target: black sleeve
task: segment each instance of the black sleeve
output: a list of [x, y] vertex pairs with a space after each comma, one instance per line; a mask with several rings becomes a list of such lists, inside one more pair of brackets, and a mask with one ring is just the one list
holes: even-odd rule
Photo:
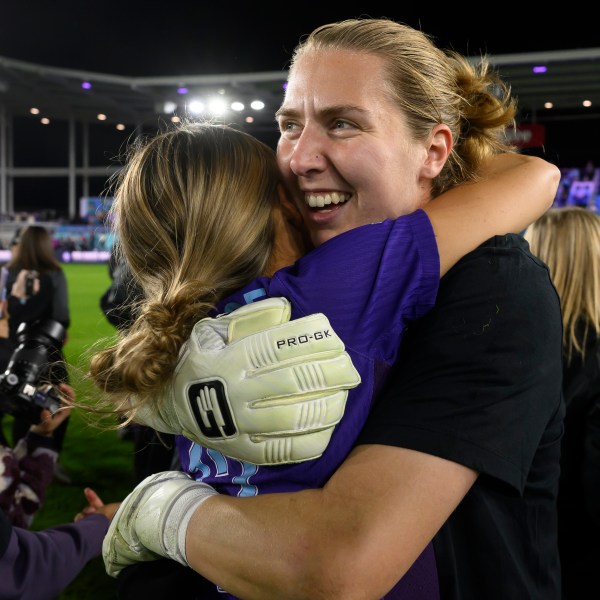
[[208, 600], [213, 599], [218, 600], [224, 597], [218, 587], [190, 568], [186, 567], [175, 561], [167, 559], [160, 559], [155, 561], [137, 563], [122, 570], [117, 579], [117, 596], [119, 600], [156, 600], [174, 597], [172, 591], [177, 590], [176, 598], [180, 600], [193, 600], [197, 599]]
[[4, 555], [8, 546], [12, 532], [12, 525], [6, 515], [5, 515], [4, 511], [0, 510], [0, 560]]
[[595, 395], [595, 401], [587, 417], [584, 438], [584, 449], [582, 470], [583, 488], [584, 494], [583, 494], [587, 509], [594, 520], [597, 526], [600, 526], [600, 399], [597, 393]]
[[8, 304], [9, 324], [12, 335], [16, 331], [20, 323], [25, 321], [31, 322], [51, 315], [53, 298], [54, 291], [52, 281], [49, 275], [42, 272], [39, 276], [40, 287], [39, 292], [28, 298], [23, 304], [18, 298], [11, 295], [8, 296]]
[[113, 278], [110, 286], [100, 298], [100, 308], [109, 322], [115, 327], [121, 329], [127, 329], [132, 325], [136, 318], [135, 307], [135, 303], [142, 295], [142, 291], [134, 282], [128, 270], [124, 264], [117, 264], [112, 271]]
[[399, 357], [387, 386], [375, 405], [359, 439], [359, 444], [384, 444], [404, 447], [439, 456], [488, 474], [522, 491], [528, 470], [547, 423], [562, 408], [561, 315], [558, 297], [545, 266], [529, 253], [527, 244], [520, 235], [494, 237], [463, 259], [442, 279], [434, 310], [408, 328]]

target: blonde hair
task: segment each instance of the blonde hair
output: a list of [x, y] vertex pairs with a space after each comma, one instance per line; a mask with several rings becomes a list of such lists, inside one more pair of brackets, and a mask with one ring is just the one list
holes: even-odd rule
[[525, 236], [530, 245], [532, 252], [547, 264], [561, 302], [563, 325], [563, 350], [569, 363], [575, 353], [584, 355], [587, 337], [591, 328], [596, 334], [600, 333], [600, 217], [586, 208], [575, 207], [569, 208], [552, 208], [526, 229]]
[[346, 50], [377, 55], [382, 58], [387, 66], [387, 79], [384, 83], [392, 99], [403, 112], [415, 140], [424, 141], [436, 124], [446, 124], [452, 132], [454, 145], [444, 168], [434, 181], [432, 193], [436, 196], [459, 184], [476, 179], [481, 161], [494, 154], [515, 149], [505, 138], [506, 127], [514, 124], [517, 102], [511, 97], [510, 88], [490, 67], [488, 60], [482, 56], [475, 66], [459, 53], [437, 48], [427, 35], [407, 25], [386, 19], [359, 18], [346, 20], [321, 26], [308, 35], [295, 49], [290, 66], [292, 71], [297, 60], [306, 53], [327, 50]]
[[91, 357], [90, 377], [105, 394], [104, 399], [113, 410], [127, 412], [128, 397], [133, 394], [138, 405], [152, 401], [174, 372], [180, 349], [198, 320], [208, 315], [215, 303], [263, 273], [273, 249], [275, 237], [272, 209], [278, 198], [277, 187], [281, 180], [274, 151], [254, 137], [227, 126], [204, 123], [184, 123], [149, 140], [139, 140], [133, 145], [126, 166], [118, 175], [115, 198], [112, 210], [120, 252], [144, 294], [137, 311], [137, 318], [130, 330], [120, 332], [115, 343]]

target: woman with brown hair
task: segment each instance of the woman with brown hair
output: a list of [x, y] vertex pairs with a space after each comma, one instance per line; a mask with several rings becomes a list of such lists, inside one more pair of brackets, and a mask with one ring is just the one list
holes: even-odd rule
[[[16, 241], [11, 260], [5, 266], [7, 273], [6, 284], [3, 293], [5, 299], [3, 309], [8, 313], [8, 346], [14, 350], [18, 345], [18, 328], [23, 323], [31, 324], [43, 320], [53, 320], [61, 324], [66, 332], [70, 324], [70, 315], [66, 277], [60, 263], [55, 257], [50, 234], [45, 227], [38, 225], [28, 225], [21, 232]], [[51, 351], [52, 362], [48, 377], [52, 384], [68, 383], [68, 375], [62, 347], [55, 347]], [[13, 421], [12, 440], [13, 445], [26, 434], [31, 424], [28, 420], [16, 416]], [[67, 426], [68, 418], [56, 430], [54, 435], [60, 452]], [[71, 482], [60, 465], [55, 475], [57, 479], [65, 483]], [[8, 365], [2, 365], [3, 370]]]

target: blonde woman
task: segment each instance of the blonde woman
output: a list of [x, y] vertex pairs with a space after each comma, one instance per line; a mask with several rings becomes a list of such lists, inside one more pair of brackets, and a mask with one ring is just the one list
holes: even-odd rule
[[600, 562], [600, 549], [597, 542], [600, 536], [600, 216], [585, 208], [574, 207], [550, 210], [529, 227], [525, 234], [533, 252], [547, 264], [561, 301], [563, 324], [563, 387], [566, 404], [558, 501], [559, 546], [561, 558], [563, 598], [567, 600], [587, 597], [590, 590], [598, 587], [597, 569]]

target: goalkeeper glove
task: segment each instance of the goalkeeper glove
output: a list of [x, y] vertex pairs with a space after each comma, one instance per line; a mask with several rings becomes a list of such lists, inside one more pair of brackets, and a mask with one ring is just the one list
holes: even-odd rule
[[230, 457], [261, 465], [301, 462], [319, 457], [327, 447], [335, 426], [342, 418], [349, 389], [360, 384], [360, 378], [343, 344], [322, 313], [290, 321], [291, 305], [285, 298], [271, 298], [244, 306], [228, 314], [198, 321], [183, 349], [167, 394], [154, 405], [140, 407], [135, 420], [165, 433], [181, 434], [203, 446], [217, 450]]
[[111, 577], [117, 577], [122, 569], [138, 562], [157, 560], [162, 557], [169, 558], [188, 566], [185, 549], [185, 536], [189, 522], [197, 507], [209, 497], [218, 493], [210, 486], [194, 480], [187, 474], [179, 471], [167, 471], [151, 475], [143, 480], [123, 501], [113, 518], [103, 542], [102, 553], [106, 571]]

